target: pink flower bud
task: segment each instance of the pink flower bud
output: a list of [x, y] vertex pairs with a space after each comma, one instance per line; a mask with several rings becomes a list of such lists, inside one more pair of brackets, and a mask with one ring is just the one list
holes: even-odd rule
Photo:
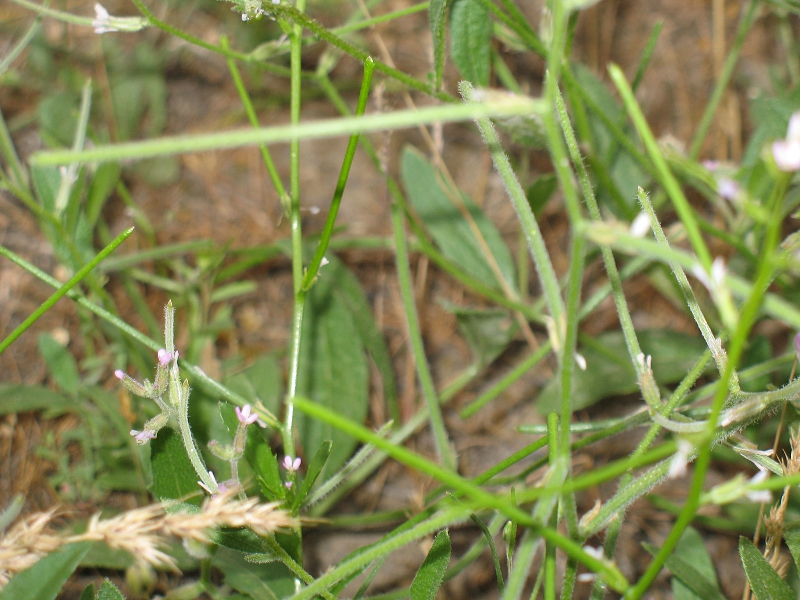
[[125, 374], [121, 369], [120, 371], [119, 369], [115, 371], [114, 374], [118, 379], [123, 380], [124, 380], [125, 376]]
[[249, 404], [245, 404], [243, 408], [235, 407], [236, 416], [240, 423], [244, 426], [246, 426], [254, 422], [258, 419], [257, 413], [252, 413], [251, 408]]
[[167, 366], [172, 358], [173, 355], [162, 348], [157, 353], [159, 364], [163, 367]]

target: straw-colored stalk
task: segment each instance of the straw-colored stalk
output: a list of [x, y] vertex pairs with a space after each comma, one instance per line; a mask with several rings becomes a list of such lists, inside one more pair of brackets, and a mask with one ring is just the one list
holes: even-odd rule
[[264, 536], [296, 526], [297, 522], [288, 512], [277, 508], [277, 503], [261, 504], [256, 499], [233, 500], [238, 491], [234, 489], [207, 499], [198, 512], [168, 512], [169, 505], [155, 504], [132, 510], [108, 519], [101, 519], [99, 513], [90, 518], [86, 530], [81, 534], [67, 535], [54, 532], [49, 526], [56, 511], [52, 510], [31, 515], [19, 521], [0, 540], [0, 589], [17, 573], [30, 567], [41, 558], [67, 544], [85, 541], [101, 541], [113, 549], [123, 549], [138, 559], [157, 567], [165, 567], [178, 571], [174, 559], [162, 551], [168, 537], [209, 544], [208, 530], [218, 526], [248, 527], [256, 534]]

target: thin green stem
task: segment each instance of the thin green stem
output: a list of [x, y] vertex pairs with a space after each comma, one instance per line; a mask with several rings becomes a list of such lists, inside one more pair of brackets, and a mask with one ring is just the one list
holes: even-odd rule
[[392, 221], [395, 235], [396, 257], [398, 278], [407, 322], [409, 336], [420, 382], [429, 412], [429, 418], [438, 456], [446, 468], [455, 472], [458, 466], [452, 450], [442, 414], [440, 404], [426, 358], [412, 284], [407, 245], [405, 237], [403, 213], [399, 204], [392, 202]]
[[[304, 277], [301, 287], [305, 292], [310, 289], [317, 276], [333, 232], [336, 218], [342, 198], [358, 143], [359, 134], [353, 134], [349, 139], [339, 177], [325, 224], [315, 253]], [[360, 93], [355, 116], [361, 116], [365, 113], [374, 67], [374, 61], [369, 57], [364, 65], [364, 71]]]
[[710, 274], [712, 260], [711, 255], [703, 239], [692, 208], [685, 196], [680, 185], [669, 168], [660, 149], [630, 88], [621, 69], [612, 63], [609, 67], [609, 73], [622, 99], [627, 111], [643, 142], [650, 158], [656, 169], [659, 182], [663, 186], [674, 206], [685, 228], [693, 248], [703, 268]]
[[[478, 127], [491, 154], [495, 166], [499, 173], [514, 207], [529, 246], [550, 313], [557, 330], [563, 319], [564, 307], [560, 292], [560, 287], [538, 224], [509, 160], [503, 149], [494, 127], [488, 117], [475, 119]], [[474, 105], [476, 101], [473, 87], [467, 82], [461, 82], [461, 92], [467, 105]]]
[[739, 24], [733, 44], [728, 52], [721, 73], [695, 132], [690, 149], [689, 156], [692, 160], [697, 159], [719, 104], [724, 94], [737, 62], [747, 35], [754, 22], [759, 0], [751, 0]]
[[[89, 311], [140, 343], [154, 352], [160, 349], [163, 345], [132, 327], [115, 315], [85, 298], [74, 289], [67, 292], [66, 296], [73, 300], [81, 307]], [[182, 359], [178, 362], [182, 368], [193, 376], [194, 380], [200, 383], [210, 394], [218, 396], [237, 405], [242, 406], [250, 402], [246, 399], [210, 377], [198, 367]], [[4, 256], [39, 279], [56, 289], [62, 289], [62, 283], [4, 247], [0, 246], [0, 255]], [[274, 416], [260, 411], [260, 415], [270, 427], [279, 429], [279, 423]]]
[[[286, 4], [264, 7], [271, 10], [279, 17], [287, 17], [292, 20], [297, 28], [306, 28], [319, 38], [340, 49], [359, 61], [363, 63], [369, 58], [369, 54], [342, 38], [335, 35], [321, 24], [304, 13], [299, 2], [296, 7]], [[431, 84], [417, 79], [380, 61], [375, 60], [375, 69], [404, 84], [409, 87], [423, 92], [445, 102], [451, 103], [456, 102], [456, 98], [444, 92], [434, 90]]]
[[778, 246], [780, 229], [783, 221], [781, 217], [781, 205], [789, 179], [786, 173], [774, 184], [769, 203], [771, 218], [768, 222], [761, 258], [753, 287], [741, 310], [738, 324], [731, 337], [728, 360], [721, 378], [723, 385], [718, 386], [717, 391], [713, 399], [710, 412], [702, 442], [698, 446], [698, 453], [690, 490], [683, 509], [661, 548], [636, 585], [627, 591], [624, 596], [626, 600], [638, 600], [647, 590], [658, 574], [677, 544], [684, 530], [691, 522], [699, 506], [705, 478], [711, 459], [711, 448], [714, 441], [719, 416], [724, 406], [727, 395], [727, 384], [742, 355], [750, 330], [754, 323], [760, 305], [774, 271], [774, 254]]
[[[295, 138], [290, 143], [289, 159], [290, 165], [290, 208], [289, 219], [291, 224], [292, 272], [294, 295], [293, 316], [290, 345], [290, 374], [284, 409], [283, 445], [285, 454], [292, 457], [296, 455], [294, 444], [294, 398], [297, 393], [302, 328], [306, 294], [302, 289], [303, 267], [303, 253], [302, 224], [300, 210], [300, 156], [299, 139]], [[302, 27], [295, 21], [290, 38], [291, 75], [290, 82], [290, 121], [293, 126], [299, 125], [301, 108]], [[301, 14], [305, 9], [305, 0], [297, 0], [297, 10]]]
[[[135, 228], [131, 227], [121, 233], [89, 262], [79, 270], [38, 308], [0, 343], [0, 354], [61, 298], [69, 293], [71, 289], [86, 277], [90, 271], [132, 234]], [[9, 257], [8, 251], [4, 248], [0, 248], [0, 252]]]
[[297, 396], [295, 403], [297, 409], [351, 435], [363, 442], [372, 444], [396, 460], [435, 478], [455, 490], [475, 500], [480, 506], [493, 508], [499, 510], [518, 523], [528, 527], [537, 534], [556, 545], [607, 580], [611, 588], [619, 591], [627, 588], [627, 582], [615, 566], [606, 564], [589, 555], [576, 543], [566, 538], [550, 528], [543, 527], [540, 523], [522, 510], [491, 493], [483, 490], [451, 470], [442, 467], [400, 446], [393, 445], [390, 441], [378, 436], [366, 428], [353, 422], [322, 406]]
[[[371, 27], [375, 25], [427, 10], [431, 3], [426, 1], [404, 8], [389, 12], [385, 14], [358, 21], [330, 29], [331, 33], [338, 36]], [[360, 12], [355, 13], [360, 15]]]
[[280, 75], [286, 76], [290, 76], [291, 72], [285, 67], [269, 63], [265, 61], [255, 59], [248, 54], [223, 48], [212, 44], [189, 34], [157, 18], [144, 3], [143, 0], [132, 0], [138, 9], [148, 22], [169, 34], [210, 51], [224, 56], [253, 64], [266, 71]]
[[484, 117], [496, 117], [525, 115], [539, 110], [541, 102], [532, 98], [514, 97], [494, 100], [486, 103], [476, 103], [456, 106], [446, 105], [350, 117], [328, 119], [256, 129], [241, 129], [218, 133], [174, 136], [163, 136], [156, 139], [97, 146], [77, 152], [66, 150], [42, 151], [32, 154], [31, 164], [48, 165], [95, 162], [100, 163], [203, 151], [235, 148], [263, 144], [271, 144], [303, 139], [317, 139], [368, 132], [400, 129], [438, 122], [446, 123], [469, 120]]
[[[233, 81], [252, 127], [257, 130], [260, 126], [257, 115], [249, 94], [246, 88], [234, 59], [230, 55], [227, 59], [227, 64]], [[288, 212], [289, 204], [288, 196], [279, 174], [275, 166], [268, 148], [266, 145], [262, 144], [259, 147], [264, 162], [271, 179], [285, 212]], [[224, 35], [221, 39], [221, 48], [228, 50], [228, 45], [227, 39]]]
[[[641, 349], [624, 295], [621, 278], [617, 269], [613, 254], [608, 246], [602, 245], [601, 252], [606, 272], [612, 290], [621, 327], [632, 363], [640, 375], [641, 367], [637, 358], [641, 353]], [[570, 123], [563, 98], [557, 89], [555, 105], [562, 129], [572, 161], [577, 170], [582, 191], [591, 219], [596, 222], [602, 222], [602, 217], [587, 172], [584, 166], [576, 138]]]

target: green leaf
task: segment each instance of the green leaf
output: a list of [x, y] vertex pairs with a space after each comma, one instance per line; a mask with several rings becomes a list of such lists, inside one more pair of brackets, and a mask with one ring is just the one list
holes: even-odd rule
[[491, 41], [492, 25], [488, 10], [479, 0], [455, 0], [451, 9], [451, 55], [463, 77], [477, 87], [487, 88], [489, 84], [491, 60]]
[[53, 211], [55, 206], [55, 200], [60, 186], [61, 178], [61, 174], [58, 167], [47, 166], [31, 165], [31, 171], [32, 181], [41, 205], [48, 211]]
[[435, 536], [431, 549], [417, 573], [410, 587], [410, 600], [435, 600], [438, 589], [441, 585], [450, 560], [451, 552], [451, 544], [448, 531], [444, 529]]
[[[202, 496], [196, 493], [200, 490], [197, 481], [198, 477], [193, 468], [179, 434], [171, 428], [165, 427], [159, 431], [157, 438], [150, 441], [151, 451], [151, 464], [153, 475], [153, 482], [150, 488], [151, 493], [160, 500], [165, 499], [182, 499], [191, 504], [199, 505], [202, 501]], [[186, 498], [190, 494], [194, 494], [191, 498]]]
[[[579, 351], [587, 361], [587, 371], [575, 370], [572, 394], [572, 406], [574, 410], [582, 409], [608, 397], [633, 393], [638, 390], [636, 371], [631, 363], [623, 335], [619, 330], [584, 339]], [[662, 385], [680, 381], [707, 348], [701, 338], [667, 330], [646, 330], [637, 332], [643, 354], [652, 356], [652, 365], [656, 381]], [[558, 408], [560, 401], [560, 380], [553, 378], [540, 393], [537, 400], [537, 408], [542, 415]]]
[[292, 596], [295, 592], [295, 577], [284, 564], [278, 563], [257, 564], [246, 562], [241, 554], [223, 548], [213, 556], [213, 565], [225, 575], [225, 583], [237, 591], [248, 594], [255, 600], [280, 600]]
[[108, 162], [100, 165], [95, 173], [88, 190], [87, 194], [85, 211], [87, 220], [90, 226], [94, 226], [106, 202], [115, 188], [119, 180], [121, 172], [121, 168], [118, 163]]
[[794, 522], [785, 526], [783, 536], [786, 543], [794, 560], [796, 566], [800, 571], [800, 522]]
[[552, 196], [558, 187], [558, 181], [556, 176], [552, 174], [546, 174], [538, 177], [534, 183], [527, 189], [526, 196], [529, 204], [536, 217], [538, 218], [547, 202]]
[[269, 546], [256, 534], [248, 529], [233, 529], [226, 527], [222, 527], [214, 530], [209, 530], [208, 534], [210, 539], [216, 544], [241, 553], [252, 554], [257, 554], [269, 552]]
[[81, 595], [80, 600], [95, 600], [95, 590], [94, 583], [90, 583], [84, 590]]
[[739, 542], [739, 550], [746, 575], [752, 591], [757, 600], [796, 600], [796, 596], [789, 586], [769, 564], [751, 540], [741, 536]]
[[71, 396], [76, 396], [80, 385], [80, 378], [76, 361], [70, 352], [55, 340], [51, 335], [44, 333], [39, 336], [38, 344], [40, 352], [47, 365], [51, 375], [60, 388], [65, 392]]
[[[770, 340], [765, 335], [755, 335], [750, 341], [742, 357], [740, 364], [740, 369], [742, 370], [759, 365], [773, 358], [774, 354]], [[755, 378], [741, 382], [741, 390], [748, 392], [758, 392], [764, 390], [772, 383], [770, 374], [765, 374], [760, 377]]]
[[[298, 393], [315, 401], [358, 423], [363, 423], [366, 418], [369, 398], [369, 370], [363, 344], [358, 334], [353, 315], [334, 290], [338, 283], [332, 272], [323, 271], [307, 297], [300, 342], [300, 366], [298, 376]], [[352, 454], [357, 442], [352, 437], [328, 425], [299, 413], [295, 418], [296, 427], [303, 446], [307, 452], [322, 445], [325, 440], [331, 440], [333, 445], [328, 463], [323, 472], [323, 479], [341, 467]]]
[[321, 445], [309, 465], [306, 475], [298, 489], [292, 508], [292, 512], [299, 506], [306, 497], [314, 483], [325, 466], [331, 451], [332, 444], [329, 440], [325, 440]]
[[59, 393], [41, 386], [11, 384], [13, 385], [0, 385], [0, 415], [39, 410], [47, 411], [44, 416], [48, 417], [68, 411], [73, 405], [70, 399]]
[[13, 577], [0, 593], [0, 600], [52, 600], [58, 595], [64, 584], [77, 567], [83, 557], [91, 547], [92, 542], [81, 542], [66, 545], [59, 550], [44, 557], [29, 568]]
[[[348, 308], [353, 318], [353, 322], [365, 347], [381, 374], [385, 397], [387, 402], [392, 409], [396, 406], [397, 392], [393, 364], [384, 338], [373, 317], [372, 312], [365, 293], [360, 283], [353, 273], [334, 255], [329, 257], [330, 264], [324, 268], [332, 270], [331, 276], [336, 279], [337, 284], [334, 289], [337, 296]], [[392, 414], [394, 419], [400, 416]]]
[[725, 597], [720, 590], [715, 567], [699, 533], [694, 529], [690, 527], [685, 530], [672, 554], [667, 561], [666, 566], [675, 576], [672, 581], [674, 600], [724, 600]]
[[125, 597], [117, 587], [106, 577], [97, 593], [96, 600], [126, 600]]
[[447, 0], [431, 0], [429, 7], [429, 17], [433, 43], [434, 61], [434, 71], [435, 89], [440, 89], [443, 75], [445, 56], [445, 40], [446, 20]]
[[[483, 253], [481, 246], [470, 225], [443, 187], [441, 176], [420, 152], [406, 145], [401, 160], [401, 175], [411, 203], [419, 216], [444, 254], [466, 272], [495, 288], [499, 288], [498, 280]], [[515, 287], [515, 269], [513, 260], [507, 246], [495, 226], [467, 195], [456, 191], [476, 225], [499, 267], [503, 277], [511, 288]]]
[[262, 354], [252, 364], [234, 375], [225, 378], [224, 384], [253, 404], [260, 400], [266, 408], [274, 414], [279, 412], [283, 394], [283, 387], [281, 375], [281, 368], [277, 358], [274, 354]]
[[74, 95], [66, 92], [59, 92], [48, 96], [39, 103], [37, 110], [37, 116], [40, 132], [53, 142], [65, 146], [71, 146], [73, 141], [77, 124], [78, 110], [78, 100]]
[[271, 501], [285, 500], [285, 488], [282, 480], [280, 476], [277, 458], [272, 452], [269, 446], [263, 439], [255, 445], [251, 445], [251, 439], [248, 435], [248, 444], [245, 450], [245, 456], [251, 466], [256, 474], [263, 494]]
[[516, 321], [503, 309], [475, 309], [455, 306], [448, 303], [444, 303], [447, 310], [456, 316], [459, 329], [481, 366], [488, 365], [508, 347], [519, 327]]

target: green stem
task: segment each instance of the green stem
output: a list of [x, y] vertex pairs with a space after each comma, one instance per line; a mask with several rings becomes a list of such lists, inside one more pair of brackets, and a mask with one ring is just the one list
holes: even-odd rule
[[[315, 253], [304, 277], [301, 287], [304, 291], [308, 291], [311, 287], [316, 278], [333, 232], [336, 218], [343, 195], [359, 139], [359, 134], [353, 134], [349, 139], [339, 177], [324, 227]], [[374, 61], [369, 57], [364, 65], [364, 73], [355, 116], [360, 116], [364, 114], [368, 98], [374, 67]]]
[[542, 101], [523, 97], [513, 97], [489, 102], [455, 106], [450, 105], [436, 106], [351, 117], [325, 119], [258, 129], [242, 129], [216, 133], [195, 135], [163, 136], [156, 139], [97, 146], [77, 152], [66, 150], [42, 151], [32, 154], [31, 164], [48, 165], [95, 162], [99, 163], [135, 159], [141, 159], [173, 154], [235, 148], [263, 144], [271, 144], [303, 139], [317, 139], [377, 131], [395, 130], [438, 122], [447, 123], [481, 118], [525, 115], [539, 110]]
[[706, 475], [711, 459], [711, 448], [715, 438], [718, 419], [726, 400], [728, 383], [742, 355], [750, 330], [754, 323], [758, 310], [774, 271], [774, 253], [778, 246], [780, 229], [783, 221], [781, 217], [781, 205], [789, 179], [789, 174], [781, 176], [773, 187], [769, 203], [771, 211], [761, 257], [752, 290], [741, 310], [738, 324], [731, 338], [728, 360], [721, 380], [724, 384], [719, 386], [713, 399], [705, 433], [699, 446], [691, 487], [683, 509], [661, 548], [636, 585], [627, 591], [624, 596], [626, 600], [637, 600], [645, 593], [660, 571], [677, 544], [683, 532], [693, 519], [700, 505], [700, 500]]
[[587, 554], [580, 545], [566, 538], [554, 530], [543, 526], [535, 519], [520, 509], [492, 493], [483, 490], [451, 470], [442, 467], [400, 446], [393, 445], [390, 441], [380, 437], [361, 425], [355, 423], [322, 406], [303, 398], [297, 397], [294, 403], [297, 409], [351, 435], [355, 438], [363, 442], [372, 444], [396, 460], [430, 476], [471, 498], [484, 508], [493, 508], [502, 512], [511, 519], [530, 528], [533, 532], [550, 541], [566, 552], [606, 579], [612, 589], [620, 591], [628, 587], [627, 582], [615, 566], [607, 564]]
[[644, 144], [650, 158], [657, 171], [657, 176], [672, 202], [686, 230], [693, 248], [702, 266], [706, 272], [710, 272], [712, 260], [711, 255], [703, 239], [692, 208], [685, 196], [680, 185], [669, 168], [660, 149], [630, 88], [621, 69], [612, 63], [609, 67], [609, 73], [638, 132]]
[[441, 410], [440, 404], [426, 358], [413, 291], [405, 233], [402, 208], [396, 202], [392, 204], [392, 222], [394, 228], [398, 277], [407, 321], [409, 336], [420, 382], [429, 412], [429, 418], [439, 458], [450, 471], [457, 471], [457, 463], [452, 451]]
[[697, 127], [690, 149], [689, 156], [692, 160], [697, 159], [719, 104], [725, 92], [740, 54], [747, 35], [754, 21], [759, 0], [751, 0], [746, 12], [740, 21], [732, 47], [728, 52], [724, 65], [711, 97], [705, 109], [700, 122]]
[[[252, 127], [257, 130], [260, 126], [255, 109], [233, 58], [229, 56], [227, 59], [227, 64], [233, 81]], [[266, 145], [262, 144], [259, 147], [264, 162], [271, 179], [285, 212], [288, 212], [289, 203], [285, 188], [276, 167], [275, 166], [268, 148]], [[221, 39], [221, 47], [227, 51], [228, 45], [227, 39], [224, 35]]]
[[[560, 287], [538, 224], [525, 195], [507, 156], [503, 150], [496, 132], [488, 117], [476, 118], [477, 125], [492, 156], [493, 162], [499, 173], [518, 216], [532, 255], [544, 293], [550, 313], [557, 326], [562, 322], [564, 311], [563, 301], [560, 294]], [[467, 105], [475, 105], [474, 91], [468, 82], [461, 82], [461, 92]]]
[[[333, 34], [321, 24], [304, 14], [299, 1], [296, 8], [287, 4], [283, 4], [269, 8], [273, 10], [276, 16], [287, 17], [293, 20], [298, 31], [302, 34], [302, 27], [306, 28], [319, 38], [340, 49], [364, 64], [369, 57], [368, 53], [340, 37]], [[375, 60], [375, 69], [404, 84], [409, 87], [423, 92], [445, 102], [453, 103], [457, 100], [451, 95], [441, 91], [435, 91], [429, 83], [417, 79], [380, 61]]]
[[[89, 262], [79, 270], [38, 308], [5, 338], [0, 344], [0, 354], [61, 298], [89, 274], [89, 272], [133, 233], [134, 229], [132, 226], [121, 233]], [[0, 248], [0, 253], [9, 256], [5, 248]]]

